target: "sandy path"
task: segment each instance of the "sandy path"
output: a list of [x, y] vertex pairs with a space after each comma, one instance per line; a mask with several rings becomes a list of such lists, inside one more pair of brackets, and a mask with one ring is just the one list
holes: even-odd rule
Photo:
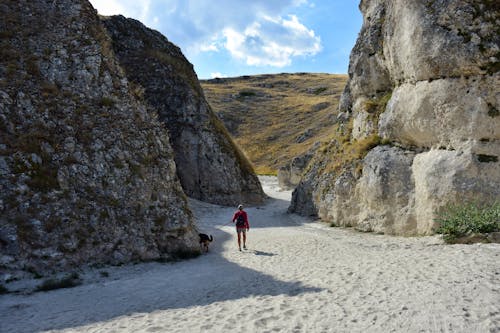
[[408, 238], [359, 233], [308, 222], [298, 216], [286, 214], [290, 193], [277, 191], [270, 178], [264, 182], [267, 193], [274, 197], [266, 206], [248, 209], [251, 226], [247, 251], [238, 252], [233, 227], [223, 225], [232, 217], [233, 209], [196, 202], [192, 202], [202, 230], [215, 236], [210, 253], [189, 261], [172, 264], [153, 263], [107, 268], [109, 277], [79, 287], [29, 295], [8, 295], [0, 297], [0, 332], [62, 331], [67, 332], [402, 332], [500, 332], [500, 244], [442, 245], [437, 237]]

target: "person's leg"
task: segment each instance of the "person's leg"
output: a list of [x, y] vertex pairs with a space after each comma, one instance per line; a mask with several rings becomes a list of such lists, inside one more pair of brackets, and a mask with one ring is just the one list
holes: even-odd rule
[[245, 250], [246, 248], [246, 233], [245, 231], [241, 232], [243, 233], [243, 246]]
[[238, 243], [239, 250], [241, 251], [241, 241], [240, 239], [241, 235], [240, 237], [241, 232], [238, 231], [237, 233]]

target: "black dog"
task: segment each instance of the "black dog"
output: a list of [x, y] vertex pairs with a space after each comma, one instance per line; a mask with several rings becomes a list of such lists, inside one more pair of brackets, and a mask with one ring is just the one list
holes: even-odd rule
[[209, 243], [213, 241], [213, 239], [212, 235], [208, 236], [207, 234], [199, 233], [200, 241], [199, 239], [200, 247], [200, 251], [201, 249], [202, 253], [204, 248], [205, 252], [208, 252], [208, 247]]

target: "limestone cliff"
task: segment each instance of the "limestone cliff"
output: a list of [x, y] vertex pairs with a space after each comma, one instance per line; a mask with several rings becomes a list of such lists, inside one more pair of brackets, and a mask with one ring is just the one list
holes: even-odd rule
[[0, 3], [0, 162], [0, 268], [12, 270], [23, 269], [40, 273], [64, 269], [87, 263], [120, 263], [135, 260], [148, 260], [162, 257], [167, 259], [176, 253], [197, 250], [197, 235], [186, 199], [179, 182], [167, 131], [158, 119], [156, 110], [147, 107], [138, 96], [138, 87], [130, 83], [116, 60], [110, 39], [91, 5], [86, 0], [9, 0]]
[[115, 16], [102, 19], [113, 40], [113, 48], [128, 78], [143, 89], [144, 100], [158, 111], [159, 118], [166, 126], [170, 134], [170, 141], [174, 151], [178, 175], [184, 190], [189, 197], [218, 204], [234, 205], [240, 202], [253, 204], [263, 202], [264, 193], [250, 163], [233, 142], [226, 129], [211, 109], [207, 102], [192, 66], [185, 58], [178, 47], [174, 45], [158, 32], [147, 28], [138, 21], [120, 16]]
[[[317, 215], [338, 225], [350, 225], [362, 230], [404, 235], [427, 234], [433, 231], [435, 213], [447, 203], [470, 200], [491, 201], [500, 200], [500, 82], [499, 47], [500, 5], [497, 1], [381, 0], [365, 0], [359, 5], [364, 17], [363, 26], [350, 58], [349, 80], [340, 103], [342, 125], [338, 127], [339, 137], [315, 156], [294, 195], [290, 210], [299, 213]], [[345, 157], [350, 152], [355, 152], [353, 156]]]

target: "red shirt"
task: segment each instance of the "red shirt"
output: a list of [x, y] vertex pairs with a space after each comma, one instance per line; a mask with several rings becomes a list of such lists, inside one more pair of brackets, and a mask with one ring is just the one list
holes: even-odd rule
[[242, 216], [244, 220], [244, 226], [241, 228], [249, 229], [249, 224], [247, 214], [246, 212], [242, 210], [239, 210], [235, 212], [233, 217], [232, 220], [233, 223], [237, 220], [238, 216]]

